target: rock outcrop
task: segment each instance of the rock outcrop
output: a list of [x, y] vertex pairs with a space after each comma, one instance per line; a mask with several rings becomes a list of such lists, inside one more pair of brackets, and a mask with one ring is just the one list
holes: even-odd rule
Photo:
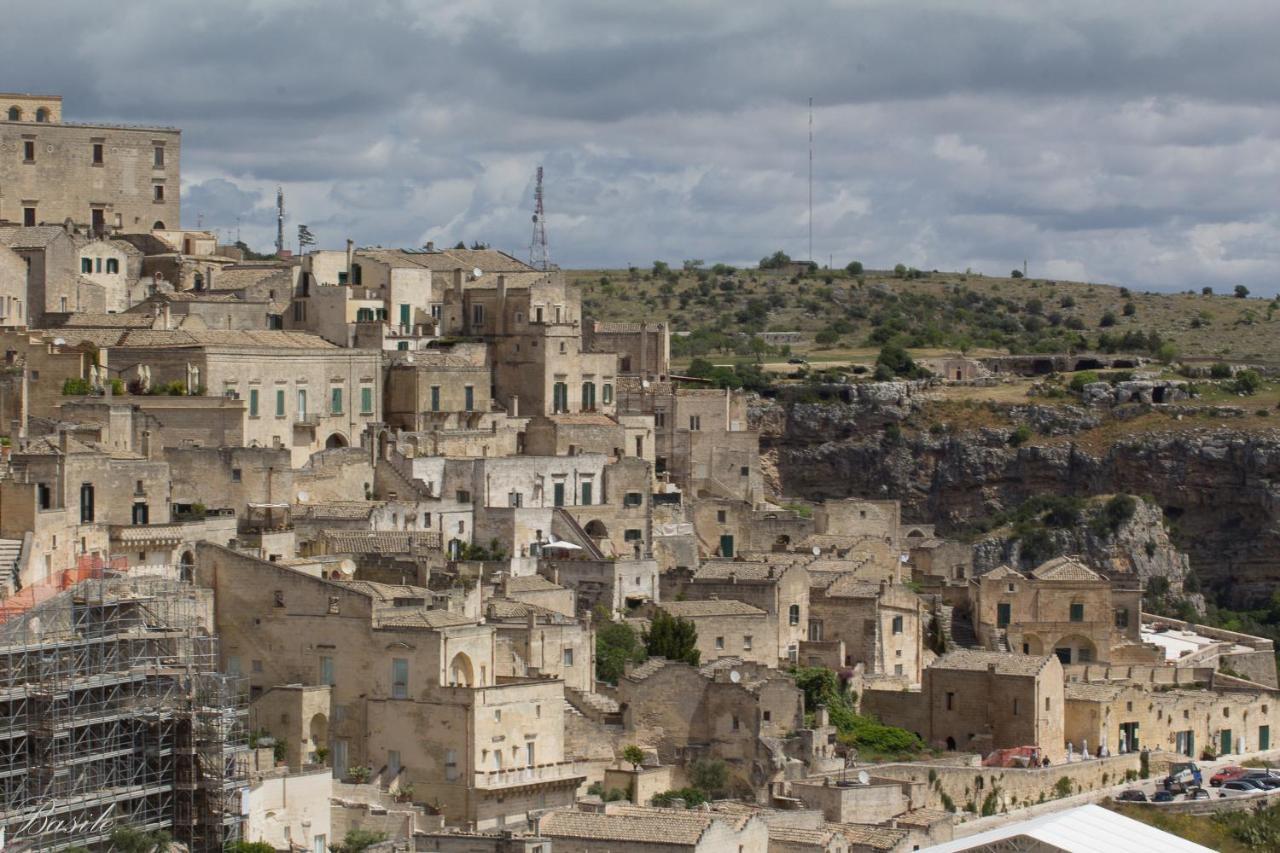
[[781, 432], [764, 431], [762, 447], [775, 458], [779, 485], [785, 494], [811, 499], [857, 496], [900, 499], [905, 518], [936, 522], [942, 534], [1016, 506], [1036, 494], [1088, 496], [1122, 493], [1148, 496], [1168, 520], [1174, 542], [1188, 553], [1195, 572], [1207, 586], [1221, 589], [1234, 604], [1267, 598], [1280, 580], [1280, 525], [1275, 518], [1280, 502], [1280, 431], [1243, 431], [1226, 427], [1124, 435], [1099, 453], [1070, 441], [1010, 447], [1007, 430], [987, 428], [965, 432], [890, 435], [883, 430], [883, 418], [858, 414], [856, 405], [790, 406]]

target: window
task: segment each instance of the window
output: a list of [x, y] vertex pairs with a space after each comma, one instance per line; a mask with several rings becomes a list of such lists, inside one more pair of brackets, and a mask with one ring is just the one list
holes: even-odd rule
[[474, 387], [470, 385], [464, 386], [464, 410], [469, 412], [474, 410]]
[[367, 386], [361, 387], [361, 414], [368, 415], [373, 413], [373, 389]]
[[331, 686], [335, 684], [333, 658], [329, 656], [320, 656], [320, 662], [319, 683], [322, 685], [327, 685]]
[[1118, 629], [1124, 629], [1128, 627], [1129, 621], [1129, 611], [1125, 608], [1120, 608], [1115, 610], [1115, 627]]
[[472, 317], [473, 325], [480, 326], [484, 324], [485, 317], [484, 306], [480, 304], [476, 304], [472, 306]]
[[304, 421], [307, 417], [307, 390], [303, 388], [299, 388], [296, 393], [297, 397], [297, 416], [299, 421]]
[[740, 727], [740, 718], [736, 715], [732, 715], [731, 722], [732, 730], [737, 731]]
[[276, 394], [276, 417], [285, 417], [285, 407], [286, 395], [284, 389], [277, 389]]
[[744, 477], [749, 476], [750, 470], [749, 466], [740, 466], [740, 476]]
[[392, 662], [392, 698], [399, 699], [404, 699], [408, 697], [408, 659], [396, 658]]
[[568, 387], [566, 382], [556, 382], [553, 386], [553, 411], [556, 413], [566, 413], [568, 409], [567, 391]]
[[665, 427], [665, 412], [658, 411], [654, 413], [655, 423], [655, 427], [660, 428]]
[[15, 106], [10, 108], [9, 109], [7, 115], [9, 121], [21, 121], [21, 110]]
[[700, 416], [689, 416], [689, 427], [690, 431], [700, 431]]
[[112, 258], [106, 260], [106, 272], [109, 274], [119, 274], [119, 260]]
[[65, 295], [60, 298], [60, 311], [64, 313], [68, 311], [68, 299]]
[[602, 390], [602, 400], [605, 405], [612, 404], [613, 400], [613, 385], [610, 383], [604, 383]]
[[587, 381], [582, 383], [581, 408], [585, 411], [593, 411], [596, 407], [596, 391], [594, 382]]
[[892, 618], [892, 634], [897, 635], [903, 633], [903, 616], [897, 615]]
[[1070, 606], [1070, 622], [1084, 622], [1084, 603], [1072, 603]]
[[29, 163], [33, 163], [35, 160], [35, 144], [34, 140], [26, 140], [23, 142], [24, 162]]
[[643, 540], [643, 533], [641, 529], [629, 528], [624, 531], [624, 541], [631, 542], [638, 542]]
[[1044, 706], [1045, 704], [1045, 711], [1047, 712], [1051, 710], [1051, 698], [1046, 696]]
[[744, 635], [743, 638], [742, 646], [744, 650], [752, 650], [753, 644], [753, 635]]
[[717, 510], [717, 523], [721, 524], [725, 524], [727, 519], [727, 510]]
[[163, 184], [155, 184], [153, 187], [153, 200], [158, 203], [164, 202], [165, 198], [165, 189]]
[[945, 708], [949, 711], [954, 709], [954, 701], [955, 693], [948, 691], [945, 696]]
[[331, 414], [340, 415], [343, 411], [343, 391], [341, 387], [333, 387], [331, 390]]
[[81, 258], [81, 270], [82, 274], [91, 274], [93, 271], [93, 263], [91, 258]]
[[440, 411], [440, 386], [432, 386], [430, 389], [430, 410], [434, 412]]
[[229, 655], [227, 658], [226, 671], [228, 675], [235, 676], [239, 676], [242, 674], [241, 661], [240, 657], [235, 655]]
[[623, 503], [624, 507], [637, 507], [643, 505], [643, 495], [639, 492], [625, 492]]
[[563, 651], [563, 666], [570, 667], [574, 665], [574, 657], [572, 648], [565, 648]]
[[461, 490], [456, 491], [456, 501], [459, 503], [470, 503], [471, 500], [469, 491]]
[[789, 624], [793, 626], [800, 624], [800, 607], [796, 604], [792, 604], [789, 609]]
[[312, 853], [325, 853], [329, 849], [327, 846], [327, 836], [324, 834], [318, 834], [313, 837], [313, 849]]
[[894, 669], [894, 674], [900, 676], [904, 674], [904, 668], [902, 664], [895, 664]]
[[237, 483], [242, 481], [242, 469], [238, 468], [233, 468], [231, 472], [231, 481]]
[[1019, 699], [1015, 698], [1013, 700], [1013, 715], [1016, 716], [1019, 714]]
[[514, 491], [509, 493], [509, 506], [515, 508], [523, 507], [523, 496], [521, 492]]
[[165, 165], [165, 148], [162, 146], [155, 146], [153, 149], [153, 168], [163, 168]]
[[285, 599], [283, 590], [275, 590], [273, 593], [273, 607], [281, 608], [285, 606]]
[[249, 417], [259, 417], [259, 389], [255, 388], [249, 389]]
[[103, 165], [104, 159], [104, 145], [101, 143], [92, 143], [92, 161], [93, 165]]
[[143, 502], [138, 502], [133, 504], [132, 513], [132, 524], [137, 525], [145, 525], [149, 523], [149, 505]]
[[95, 491], [93, 483], [82, 483], [80, 491], [80, 520], [82, 524], [93, 523], [95, 515]]
[[718, 650], [723, 650], [725, 646], [724, 636], [717, 636], [715, 639], [715, 648]]
[[590, 506], [592, 503], [592, 484], [590, 481], [582, 482], [581, 489], [581, 504], [584, 506]]
[[42, 123], [47, 122], [49, 117], [49, 112], [47, 108], [41, 107], [36, 110], [36, 121]]
[[23, 222], [25, 227], [34, 227], [37, 223], [36, 207], [23, 207]]
[[447, 781], [453, 781], [457, 779], [459, 774], [457, 764], [457, 751], [453, 749], [446, 750], [445, 763], [445, 777]]

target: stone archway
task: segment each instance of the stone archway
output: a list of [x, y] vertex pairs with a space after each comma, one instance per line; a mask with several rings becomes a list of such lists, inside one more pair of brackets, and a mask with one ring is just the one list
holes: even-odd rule
[[181, 554], [179, 564], [179, 576], [182, 581], [187, 582], [192, 582], [194, 578], [195, 558], [194, 552], [188, 549]]
[[584, 529], [587, 535], [593, 539], [600, 540], [604, 540], [608, 539], [608, 532], [606, 527], [602, 521], [598, 519], [593, 519], [585, 525]]
[[468, 655], [460, 651], [453, 658], [449, 667], [449, 680], [451, 685], [469, 687], [475, 685], [474, 668]]
[[322, 748], [327, 754], [329, 737], [327, 716], [321, 712], [313, 715], [309, 723], [310, 754], [315, 757], [310, 760], [321, 762], [320, 756]]
[[344, 448], [348, 446], [348, 440], [339, 432], [335, 432], [328, 437], [325, 443], [325, 449], [333, 449]]

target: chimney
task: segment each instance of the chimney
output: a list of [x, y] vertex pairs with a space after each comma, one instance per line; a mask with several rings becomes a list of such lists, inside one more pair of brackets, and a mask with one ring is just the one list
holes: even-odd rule
[[511, 395], [510, 401], [508, 417], [513, 418], [519, 417], [519, 399], [518, 395]]
[[68, 454], [69, 450], [69, 431], [65, 430], [61, 430], [59, 433], [59, 449], [64, 456]]
[[346, 281], [349, 286], [354, 284], [353, 273], [353, 241], [350, 239], [346, 239]]
[[166, 331], [171, 330], [171, 307], [167, 300], [161, 305], [161, 328]]
[[464, 274], [462, 268], [458, 267], [453, 270], [453, 284], [452, 288], [455, 295], [461, 305], [461, 298], [463, 291]]
[[435, 246], [434, 241], [427, 241], [425, 248], [427, 252], [435, 252]]

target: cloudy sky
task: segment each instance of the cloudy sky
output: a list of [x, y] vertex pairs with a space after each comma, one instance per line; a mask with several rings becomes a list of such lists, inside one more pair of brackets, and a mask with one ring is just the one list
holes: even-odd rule
[[265, 250], [274, 240], [274, 187], [286, 189], [289, 235], [306, 222], [324, 247], [421, 244], [481, 240], [525, 257], [529, 248], [533, 169], [544, 164], [551, 258], [566, 267], [646, 265], [655, 259], [753, 262], [776, 249], [807, 258], [808, 97], [814, 100], [814, 258], [1006, 273], [1027, 259], [1031, 275], [1106, 281], [1164, 290], [1245, 284], [1258, 294], [1280, 288], [1280, 2], [1167, 0], [792, 2], [489, 0], [138, 0], [110, 6], [78, 0], [19, 4], [5, 1], [6, 45], [0, 56], [0, 89], [63, 93], [66, 118], [173, 124], [183, 128], [183, 225], [201, 224]]

